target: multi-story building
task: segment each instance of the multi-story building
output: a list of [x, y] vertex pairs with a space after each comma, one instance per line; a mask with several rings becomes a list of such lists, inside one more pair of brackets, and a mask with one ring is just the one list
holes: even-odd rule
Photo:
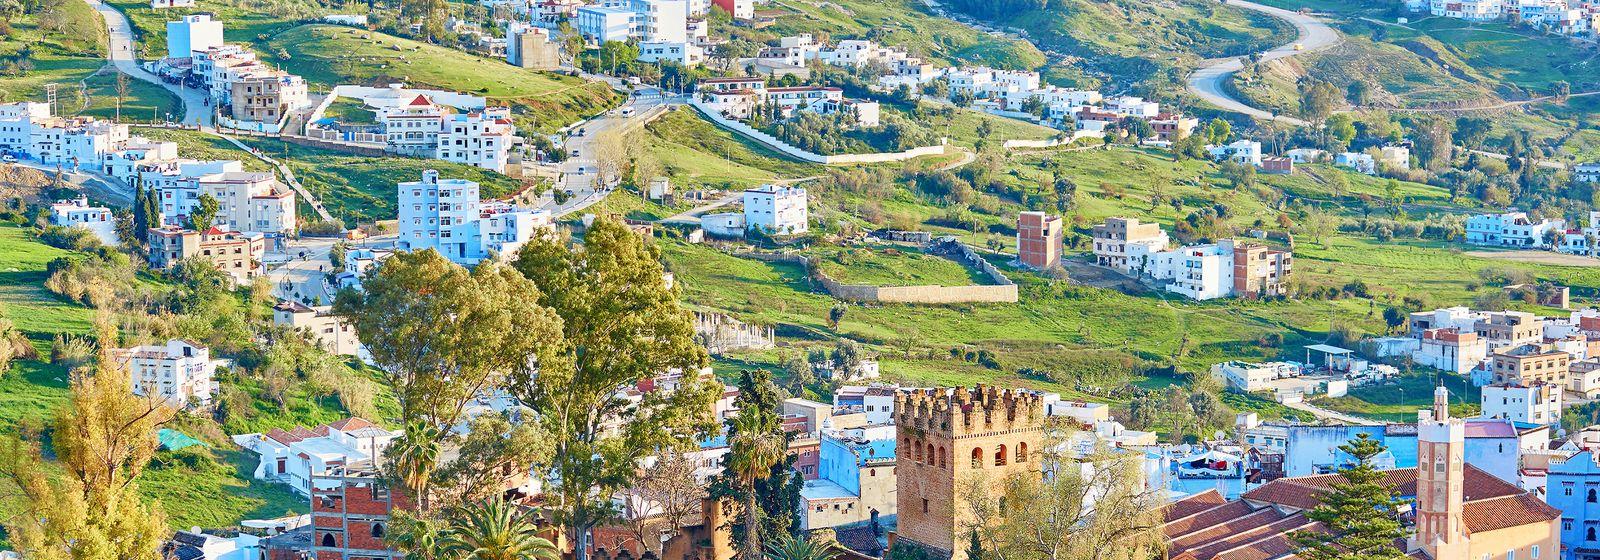
[[[1576, 165], [1572, 168], [1572, 180], [1580, 182], [1600, 182], [1600, 162], [1589, 162]], [[1595, 225], [1594, 224], [1591, 214], [1591, 225]]]
[[332, 423], [309, 428], [299, 427], [289, 430], [275, 428], [266, 432], [236, 435], [230, 438], [239, 446], [258, 455], [258, 464], [252, 476], [256, 479], [285, 483], [302, 495], [310, 495], [321, 486], [314, 486], [314, 479], [337, 471], [340, 466], [378, 460], [401, 433], [386, 430], [364, 419], [352, 417]]
[[[297, 229], [296, 200], [292, 191], [277, 181], [276, 176], [269, 172], [226, 172], [196, 177], [194, 184], [202, 195], [208, 195], [219, 202], [213, 224], [219, 228], [232, 231], [255, 232], [280, 236], [292, 233]], [[179, 209], [175, 218], [179, 219], [194, 210], [193, 205]], [[187, 198], [179, 196], [180, 201]]]
[[461, 264], [475, 264], [494, 255], [509, 257], [537, 235], [553, 226], [550, 213], [519, 208], [508, 203], [479, 201], [479, 183], [460, 179], [440, 179], [436, 170], [425, 170], [420, 181], [399, 183], [398, 188], [399, 212], [399, 237], [396, 247], [401, 250], [434, 249], [448, 259]]
[[583, 36], [596, 43], [636, 39], [641, 42], [684, 43], [688, 42], [687, 30], [688, 4], [686, 0], [607, 0], [599, 4], [577, 8], [576, 28]]
[[1530, 385], [1504, 384], [1489, 385], [1482, 388], [1481, 399], [1481, 413], [1484, 417], [1505, 419], [1521, 423], [1551, 425], [1559, 422], [1562, 408], [1564, 386], [1544, 383], [1537, 383]]
[[1097, 264], [1132, 274], [1138, 274], [1142, 272], [1150, 255], [1167, 249], [1170, 242], [1168, 236], [1158, 223], [1142, 223], [1136, 218], [1113, 217], [1107, 219], [1105, 223], [1095, 226], [1092, 231], [1093, 249]]
[[1017, 227], [1018, 261], [1023, 265], [1036, 269], [1044, 270], [1060, 266], [1063, 242], [1063, 225], [1060, 216], [1049, 215], [1043, 212], [1030, 211], [1019, 213]]
[[1455, 329], [1462, 332], [1475, 332], [1476, 326], [1479, 321], [1488, 317], [1486, 312], [1475, 312], [1464, 306], [1447, 308], [1442, 308], [1431, 311], [1422, 311], [1410, 313], [1408, 321], [1408, 334], [1412, 336], [1421, 336], [1424, 331], [1436, 329]]
[[161, 399], [175, 407], [208, 407], [218, 388], [214, 378], [216, 363], [211, 360], [208, 348], [183, 339], [172, 339], [161, 345], [146, 345], [116, 350], [113, 357], [130, 375], [133, 394]]
[[757, 229], [775, 235], [798, 235], [808, 232], [808, 202], [806, 189], [802, 187], [771, 185], [764, 185], [745, 190], [743, 195], [745, 227], [752, 229]]
[[268, 123], [277, 123], [283, 120], [289, 112], [309, 105], [307, 85], [301, 77], [282, 73], [263, 73], [242, 78], [230, 84], [230, 108], [232, 116], [235, 120]]
[[511, 123], [509, 108], [499, 107], [472, 112], [451, 114], [443, 120], [438, 136], [435, 158], [447, 161], [466, 164], [503, 173], [513, 162], [512, 151], [521, 141], [515, 126]]
[[875, 383], [863, 386], [842, 386], [833, 394], [834, 415], [861, 413], [867, 424], [891, 424], [895, 422], [895, 411], [897, 386]]
[[1418, 365], [1464, 374], [1479, 368], [1488, 357], [1488, 344], [1470, 330], [1462, 331], [1459, 326], [1422, 330], [1419, 348], [1412, 356], [1414, 362]]
[[896, 431], [893, 425], [871, 425], [858, 428], [822, 430], [819, 444], [818, 477], [806, 481], [801, 491], [801, 503], [804, 509], [801, 528], [811, 530], [832, 527], [876, 519], [881, 516], [893, 516], [896, 511]]
[[314, 475], [314, 489], [310, 494], [310, 517], [312, 532], [308, 560], [400, 560], [406, 557], [403, 553], [393, 550], [384, 540], [391, 528], [391, 513], [397, 509], [409, 509], [413, 507], [406, 496], [387, 487], [374, 459], [340, 465]]
[[1539, 343], [1543, 341], [1544, 327], [1543, 320], [1531, 313], [1516, 311], [1486, 312], [1482, 318], [1476, 321], [1473, 328], [1474, 332], [1487, 343], [1490, 350]]
[[508, 35], [506, 58], [507, 62], [518, 67], [540, 70], [552, 70], [560, 64], [560, 46], [551, 40], [550, 32], [546, 29], [526, 26], [514, 28]]
[[1470, 216], [1465, 224], [1466, 242], [1474, 244], [1541, 249], [1550, 247], [1551, 232], [1562, 232], [1565, 228], [1565, 222], [1561, 220], [1541, 219], [1536, 221], [1523, 212], [1513, 210], [1502, 214], [1481, 214]]
[[110, 209], [102, 206], [90, 205], [86, 196], [81, 195], [74, 199], [54, 203], [51, 207], [50, 224], [58, 226], [83, 228], [95, 234], [102, 244], [109, 246], [115, 246], [120, 243], [116, 231], [116, 222]]
[[1530, 385], [1543, 383], [1564, 387], [1568, 384], [1568, 371], [1572, 356], [1564, 352], [1553, 350], [1542, 344], [1525, 344], [1496, 351], [1490, 357], [1490, 372], [1492, 383]]
[[224, 45], [223, 22], [212, 19], [210, 14], [195, 14], [184, 16], [179, 20], [166, 22], [167, 59], [191, 59], [196, 51], [203, 51]]
[[639, 53], [638, 61], [647, 63], [666, 62], [672, 62], [682, 66], [690, 67], [702, 64], [705, 59], [705, 48], [695, 43], [687, 42], [645, 42], [639, 44]]
[[1292, 254], [1287, 251], [1273, 250], [1261, 245], [1225, 239], [1213, 244], [1189, 246], [1155, 253], [1148, 258], [1145, 273], [1155, 279], [1168, 281], [1165, 289], [1198, 300], [1205, 300], [1228, 296], [1259, 297], [1283, 294], [1292, 269]]
[[1041, 461], [1039, 455], [1045, 415], [1043, 398], [1038, 394], [1017, 390], [1001, 390], [979, 384], [976, 388], [928, 389], [897, 393], [895, 399], [897, 436], [896, 463], [898, 512], [897, 538], [930, 550], [939, 558], [966, 559], [966, 547], [956, 539], [976, 522], [957, 487], [979, 476], [995, 485], [1014, 474], [1039, 476]]
[[1501, 18], [1506, 12], [1505, 0], [1428, 0], [1428, 9], [1431, 15], [1474, 21], [1491, 21]]
[[148, 238], [149, 246], [148, 259], [151, 269], [168, 270], [184, 259], [196, 258], [212, 264], [219, 270], [229, 275], [237, 285], [247, 284], [258, 275], [262, 274], [261, 265], [266, 246], [266, 239], [261, 233], [224, 231], [214, 227], [205, 233], [173, 226], [150, 228]]
[[1560, 540], [1563, 550], [1559, 558], [1563, 560], [1592, 560], [1600, 554], [1600, 495], [1600, 460], [1593, 449], [1583, 449], [1562, 460], [1552, 459], [1546, 474], [1545, 485], [1545, 499], [1548, 504], [1560, 511]]
[[1570, 362], [1568, 376], [1567, 391], [1579, 397], [1586, 399], [1593, 399], [1600, 396], [1600, 358], [1592, 358], [1587, 360]]
[[1262, 149], [1260, 142], [1251, 140], [1239, 140], [1227, 145], [1210, 148], [1211, 157], [1220, 161], [1230, 161], [1240, 164], [1245, 164], [1257, 167], [1261, 167]]
[[331, 306], [312, 307], [290, 300], [280, 300], [274, 307], [274, 324], [288, 327], [302, 331], [325, 350], [336, 355], [357, 356], [360, 348], [360, 343], [353, 327], [343, 318], [332, 313]]

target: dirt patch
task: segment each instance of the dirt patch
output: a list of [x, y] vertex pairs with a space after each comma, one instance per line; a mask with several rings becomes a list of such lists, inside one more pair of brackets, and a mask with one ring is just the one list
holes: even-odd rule
[[1119, 290], [1125, 293], [1136, 295], [1151, 292], [1150, 288], [1141, 283], [1136, 279], [1109, 268], [1099, 266], [1077, 259], [1062, 259], [1062, 266], [1071, 280], [1077, 283], [1098, 288]]
[[14, 200], [20, 198], [31, 204], [39, 202], [42, 191], [52, 183], [51, 178], [41, 171], [16, 165], [0, 164], [0, 200]]
[[1600, 267], [1600, 259], [1584, 256], [1567, 254], [1548, 251], [1526, 250], [1510, 250], [1506, 251], [1481, 250], [1464, 252], [1466, 255], [1483, 258], [1531, 263], [1537, 264], [1582, 267]]

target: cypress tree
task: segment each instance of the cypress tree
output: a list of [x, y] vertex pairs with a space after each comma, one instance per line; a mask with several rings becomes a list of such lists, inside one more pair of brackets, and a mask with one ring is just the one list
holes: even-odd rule
[[132, 205], [133, 217], [132, 221], [134, 237], [139, 243], [147, 242], [148, 204], [143, 186], [142, 177], [136, 177], [134, 182], [135, 188], [135, 197]]

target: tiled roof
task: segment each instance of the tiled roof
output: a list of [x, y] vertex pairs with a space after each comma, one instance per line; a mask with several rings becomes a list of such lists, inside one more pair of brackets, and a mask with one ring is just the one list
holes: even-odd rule
[[277, 428], [274, 428], [265, 434], [266, 437], [284, 445], [288, 445], [300, 441], [305, 438]]
[[1531, 494], [1523, 493], [1514, 495], [1476, 501], [1465, 504], [1463, 514], [1463, 521], [1470, 532], [1484, 532], [1557, 519], [1561, 516], [1561, 511], [1545, 503]]
[[1164, 530], [1168, 538], [1174, 538], [1221, 523], [1252, 512], [1255, 508], [1246, 502], [1236, 500], [1207, 510], [1195, 515], [1167, 523]]
[[338, 421], [328, 425], [330, 428], [341, 431], [350, 431], [362, 428], [375, 426], [372, 423], [364, 419], [356, 417], [351, 417], [346, 419]]
[[[1241, 497], [1246, 500], [1270, 503], [1303, 509], [1314, 507], [1320, 503], [1317, 495], [1330, 489], [1343, 478], [1340, 474], [1321, 475], [1279, 479], [1244, 493]], [[1468, 502], [1517, 495], [1523, 493], [1519, 488], [1471, 465], [1466, 465], [1464, 472], [1464, 500]], [[1414, 496], [1416, 492], [1416, 468], [1385, 470], [1384, 485], [1394, 488], [1397, 493], [1403, 496]]]
[[1198, 513], [1207, 509], [1226, 503], [1226, 499], [1215, 489], [1208, 489], [1206, 491], [1188, 496], [1170, 505], [1165, 514], [1165, 521], [1169, 522]]

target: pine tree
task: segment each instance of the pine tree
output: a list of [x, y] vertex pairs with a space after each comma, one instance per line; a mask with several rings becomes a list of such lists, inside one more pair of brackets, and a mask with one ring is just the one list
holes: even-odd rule
[[1404, 554], [1394, 546], [1394, 541], [1406, 535], [1397, 514], [1404, 503], [1391, 487], [1383, 485], [1384, 473], [1372, 467], [1372, 458], [1385, 450], [1384, 444], [1363, 433], [1338, 448], [1356, 459], [1356, 464], [1339, 472], [1345, 481], [1333, 485], [1332, 489], [1321, 495], [1321, 503], [1306, 514], [1309, 518], [1323, 523], [1331, 529], [1331, 534], [1304, 533], [1295, 536], [1306, 549], [1298, 553], [1305, 560], [1387, 560], [1405, 558]]
[[967, 560], [983, 560], [984, 554], [979, 536], [975, 528], [969, 532], [969, 544], [967, 554]]

